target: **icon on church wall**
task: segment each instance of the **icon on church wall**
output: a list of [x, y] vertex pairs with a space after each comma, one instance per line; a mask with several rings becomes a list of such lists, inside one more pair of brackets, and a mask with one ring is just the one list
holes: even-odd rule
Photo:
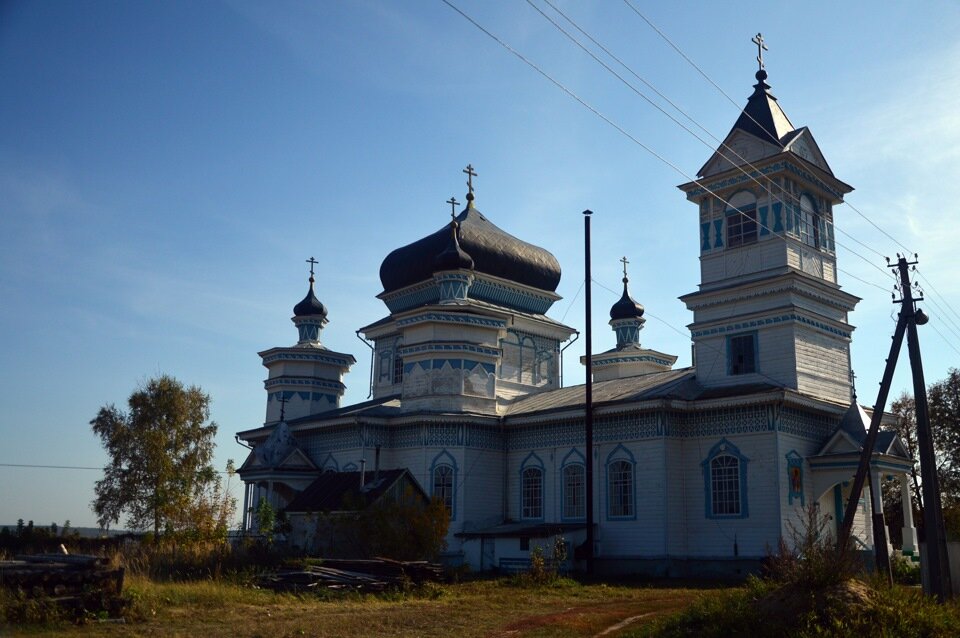
[[788, 496], [789, 504], [793, 504], [795, 500], [799, 500], [800, 504], [804, 506], [803, 479], [803, 458], [794, 450], [792, 450], [785, 455], [787, 462], [788, 486]]

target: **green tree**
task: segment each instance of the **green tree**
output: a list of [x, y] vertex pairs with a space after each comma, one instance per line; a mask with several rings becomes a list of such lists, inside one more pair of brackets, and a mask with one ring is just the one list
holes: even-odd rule
[[107, 528], [125, 513], [127, 527], [136, 530], [152, 530], [155, 535], [195, 530], [208, 525], [210, 516], [216, 516], [216, 508], [210, 506], [211, 499], [226, 499], [220, 488], [220, 479], [211, 464], [217, 425], [208, 421], [210, 397], [195, 386], [187, 387], [173, 377], [165, 375], [148, 381], [130, 395], [128, 400], [129, 412], [124, 412], [111, 405], [102, 407], [90, 424], [110, 457], [103, 478], [96, 483], [93, 507], [101, 527]]
[[960, 372], [955, 368], [951, 368], [946, 378], [929, 386], [927, 391], [931, 428], [937, 460], [938, 477], [944, 508], [960, 506]]

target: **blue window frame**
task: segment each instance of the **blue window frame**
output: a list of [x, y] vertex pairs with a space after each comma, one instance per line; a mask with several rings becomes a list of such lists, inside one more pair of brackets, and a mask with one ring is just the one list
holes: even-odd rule
[[431, 496], [440, 500], [447, 509], [451, 520], [456, 520], [456, 488], [457, 462], [448, 451], [444, 450], [433, 459], [430, 472]]
[[704, 481], [705, 516], [712, 519], [725, 518], [748, 518], [747, 483], [747, 467], [750, 460], [740, 453], [738, 448], [725, 439], [723, 439], [712, 447], [707, 457], [701, 463]]
[[561, 492], [561, 519], [566, 520], [584, 520], [586, 515], [586, 494], [585, 461], [583, 454], [578, 449], [571, 449], [564, 457], [561, 462], [560, 488]]
[[628, 449], [619, 443], [614, 450], [608, 455], [606, 463], [607, 511], [607, 519], [636, 519], [635, 486], [635, 459]]
[[521, 464], [520, 481], [520, 504], [521, 508], [520, 519], [544, 519], [544, 467], [542, 461], [535, 453], [531, 452]]

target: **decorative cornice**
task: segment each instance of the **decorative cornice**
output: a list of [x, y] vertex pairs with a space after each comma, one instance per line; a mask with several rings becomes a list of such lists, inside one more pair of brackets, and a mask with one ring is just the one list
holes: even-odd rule
[[445, 353], [456, 352], [476, 354], [488, 356], [497, 357], [501, 355], [502, 349], [467, 343], [445, 342], [430, 342], [428, 343], [406, 346], [402, 346], [398, 348], [398, 353], [404, 357], [415, 354], [432, 353]]
[[346, 354], [335, 353], [326, 350], [327, 354], [322, 354], [314, 350], [309, 350], [302, 348], [293, 349], [289, 348], [276, 348], [259, 353], [263, 360], [263, 366], [278, 361], [308, 361], [326, 363], [341, 367], [348, 367], [357, 362], [352, 355]]
[[719, 335], [758, 328], [766, 326], [790, 322], [797, 322], [830, 334], [848, 339], [852, 338], [852, 329], [845, 330], [794, 312], [771, 317], [763, 317], [726, 324], [700, 330], [692, 329], [699, 324], [691, 324], [691, 337], [695, 339], [708, 336]]
[[[742, 166], [729, 169], [724, 173], [737, 172], [723, 179], [707, 178], [680, 185], [680, 189], [685, 191], [688, 199], [692, 200], [708, 192], [714, 193], [749, 182], [753, 183], [760, 177], [779, 172], [789, 172], [804, 180], [833, 197], [835, 201], [842, 201], [844, 193], [835, 186], [828, 184], [808, 170], [796, 164], [788, 154], [782, 153], [769, 159], [774, 163], [759, 167], [746, 173]], [[762, 163], [755, 161], [754, 166]]]
[[396, 326], [403, 327], [430, 322], [454, 324], [463, 324], [487, 327], [502, 328], [506, 327], [507, 322], [504, 320], [464, 313], [450, 313], [426, 312], [396, 320]]
[[267, 379], [264, 382], [264, 387], [268, 389], [280, 386], [296, 386], [316, 388], [324, 388], [342, 391], [347, 387], [341, 382], [337, 381], [324, 380], [311, 377], [280, 376]]

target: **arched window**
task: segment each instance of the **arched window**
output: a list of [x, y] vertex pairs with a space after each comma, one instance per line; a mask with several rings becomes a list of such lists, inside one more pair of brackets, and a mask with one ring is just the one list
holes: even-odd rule
[[454, 468], [447, 464], [441, 464], [434, 467], [433, 472], [433, 488], [432, 493], [433, 497], [439, 499], [444, 505], [452, 517], [453, 511]]
[[754, 195], [746, 191], [741, 191], [732, 196], [729, 201], [730, 205], [726, 210], [725, 216], [726, 226], [727, 247], [732, 248], [756, 242], [758, 235], [757, 212], [756, 199]]
[[628, 449], [620, 443], [607, 457], [606, 466], [607, 500], [607, 517], [610, 519], [635, 518], [635, 459]]
[[457, 462], [448, 451], [444, 450], [433, 459], [430, 470], [431, 495], [441, 501], [447, 509], [451, 520], [456, 520], [456, 489]]
[[749, 461], [739, 450], [725, 439], [723, 439], [712, 448], [702, 464], [704, 474], [705, 512], [707, 518], [744, 518], [748, 517], [747, 496], [747, 465]]
[[562, 518], [567, 519], [580, 519], [585, 518], [585, 466], [580, 463], [572, 463], [563, 467], [562, 473], [563, 489], [563, 503]]
[[633, 465], [626, 460], [616, 460], [609, 464], [608, 469], [609, 513], [610, 518], [632, 517], [634, 513], [633, 508]]
[[800, 200], [800, 216], [797, 231], [802, 242], [808, 245], [816, 248], [820, 248], [820, 218], [814, 205], [810, 197], [806, 195], [801, 195]]
[[522, 471], [521, 478], [521, 497], [522, 501], [521, 518], [526, 519], [539, 519], [543, 517], [543, 470], [536, 467], [527, 467]]

